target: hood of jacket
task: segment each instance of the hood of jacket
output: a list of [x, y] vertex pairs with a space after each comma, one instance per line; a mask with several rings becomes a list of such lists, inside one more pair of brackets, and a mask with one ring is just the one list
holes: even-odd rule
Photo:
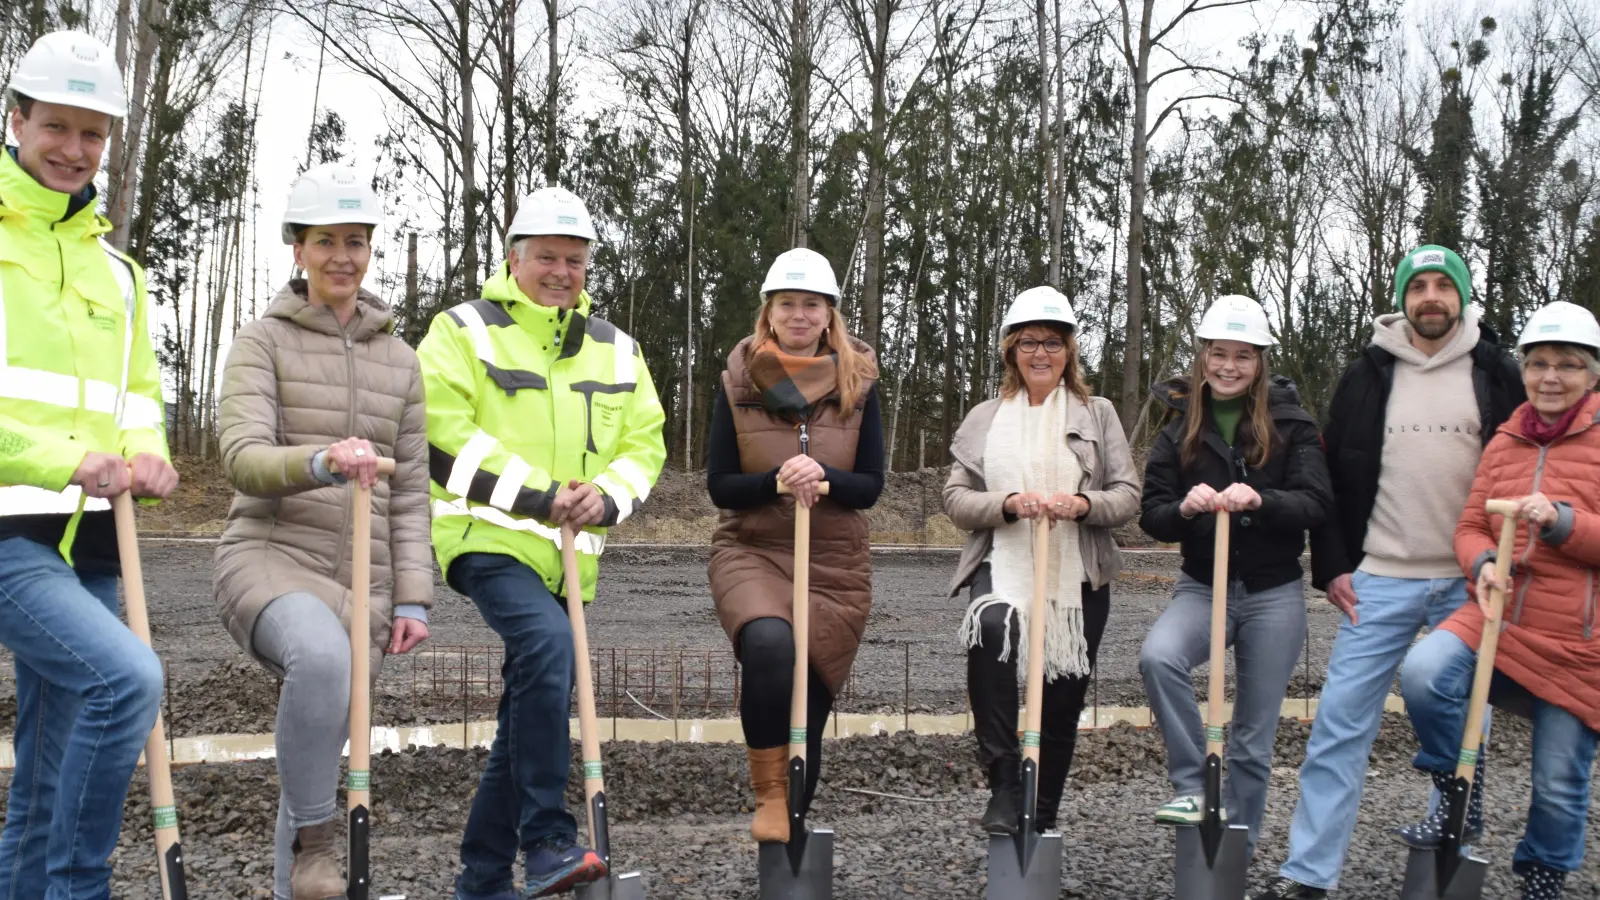
[[[277, 293], [264, 314], [265, 317], [284, 319], [310, 331], [336, 336], [344, 336], [346, 332], [331, 309], [310, 304], [307, 295], [307, 282], [304, 278], [292, 279]], [[381, 299], [363, 288], [358, 290], [356, 313], [349, 324], [348, 336], [354, 341], [366, 341], [377, 334], [392, 332], [395, 323], [391, 312]]]
[[1412, 328], [1404, 313], [1393, 313], [1380, 316], [1375, 320], [1372, 345], [1387, 352], [1396, 358], [1427, 370], [1447, 365], [1471, 353], [1484, 333], [1475, 310], [1469, 306], [1462, 314], [1458, 327], [1449, 342], [1431, 357], [1412, 345], [1411, 340]]

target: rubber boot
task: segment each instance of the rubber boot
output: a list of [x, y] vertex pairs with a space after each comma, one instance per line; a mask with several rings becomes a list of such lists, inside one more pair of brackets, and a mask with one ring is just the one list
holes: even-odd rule
[[345, 896], [347, 887], [337, 859], [337, 822], [331, 822], [300, 828], [292, 847], [293, 857], [290, 878], [292, 900], [336, 900]]
[[767, 749], [747, 748], [752, 786], [757, 804], [751, 826], [752, 837], [758, 842], [774, 842], [787, 843], [789, 836], [789, 811], [787, 807], [787, 762], [788, 746], [781, 746]]
[[[1401, 842], [1415, 849], [1436, 849], [1442, 842], [1449, 811], [1448, 804], [1445, 799], [1455, 783], [1455, 772], [1429, 772], [1435, 786], [1441, 796], [1441, 800], [1433, 812], [1420, 822], [1392, 829], [1391, 833]], [[1484, 764], [1480, 754], [1470, 792], [1462, 843], [1470, 845], [1482, 838], [1483, 822], [1483, 786]]]
[[1021, 791], [1020, 774], [1016, 760], [1000, 759], [989, 765], [988, 780], [991, 796], [980, 824], [985, 833], [998, 833], [1016, 835], [1019, 823], [1021, 804]]
[[1561, 900], [1566, 873], [1538, 863], [1531, 863], [1524, 873], [1522, 900]]

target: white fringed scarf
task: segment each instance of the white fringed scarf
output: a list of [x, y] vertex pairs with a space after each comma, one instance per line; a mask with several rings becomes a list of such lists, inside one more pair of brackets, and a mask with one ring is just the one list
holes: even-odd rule
[[[1048, 496], [1058, 492], [1077, 493], [1083, 473], [1075, 454], [1067, 447], [1065, 425], [1069, 395], [1065, 387], [1057, 387], [1039, 407], [1030, 407], [1026, 390], [1000, 402], [987, 436], [983, 459], [986, 490], [1008, 494], [1035, 491]], [[1077, 522], [1062, 521], [1050, 533], [1046, 599], [1049, 615], [1045, 640], [1045, 679], [1054, 680], [1063, 675], [1088, 676], [1090, 669], [1081, 598], [1083, 575]], [[966, 648], [981, 646], [980, 615], [991, 605], [1002, 604], [1009, 607], [999, 660], [1009, 659], [1011, 616], [1019, 621], [1018, 672], [1027, 671], [1029, 612], [1033, 594], [1032, 522], [1021, 519], [995, 528], [990, 556], [991, 592], [973, 599], [963, 619], [959, 637]]]

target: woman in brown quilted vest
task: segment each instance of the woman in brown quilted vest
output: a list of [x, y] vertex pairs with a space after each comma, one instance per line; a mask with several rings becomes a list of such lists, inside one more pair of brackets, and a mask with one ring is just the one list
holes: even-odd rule
[[[308, 170], [292, 186], [282, 232], [305, 276], [287, 283], [263, 317], [239, 330], [226, 361], [219, 411], [221, 461], [236, 491], [215, 561], [214, 585], [222, 621], [242, 648], [282, 681], [275, 732], [280, 798], [276, 823], [275, 900], [322, 900], [346, 894], [337, 856], [336, 798], [341, 752], [348, 735], [352, 479], [373, 488], [370, 621], [356, 624], [371, 631], [375, 677], [384, 652], [405, 653], [426, 638], [433, 583], [428, 506], [429, 483], [422, 380], [413, 350], [392, 334], [394, 320], [383, 302], [360, 287], [371, 258], [371, 233], [381, 221], [381, 204], [372, 189], [347, 168], [324, 166]], [[394, 457], [397, 469], [387, 481], [377, 480], [376, 459]]]
[[[1413, 762], [1443, 793], [1452, 789], [1489, 599], [1495, 586], [1504, 589], [1505, 602], [1489, 694], [1490, 704], [1532, 720], [1531, 804], [1511, 868], [1524, 879], [1523, 900], [1557, 900], [1568, 874], [1580, 868], [1585, 852], [1593, 764], [1600, 744], [1600, 633], [1595, 626], [1600, 595], [1600, 431], [1600, 322], [1585, 308], [1559, 300], [1536, 311], [1525, 326], [1518, 348], [1528, 401], [1516, 409], [1487, 444], [1454, 538], [1455, 551], [1477, 603], [1467, 603], [1408, 651], [1400, 677], [1405, 704], [1421, 746]], [[1500, 584], [1495, 566], [1501, 517], [1487, 514], [1486, 500], [1517, 500], [1518, 527], [1511, 580]], [[1445, 805], [1421, 821], [1394, 830], [1397, 838], [1415, 848], [1438, 847], [1446, 822]], [[1481, 829], [1481, 813], [1468, 812], [1467, 832]]]
[[1112, 531], [1138, 514], [1140, 480], [1112, 402], [1089, 395], [1078, 354], [1076, 318], [1067, 298], [1051, 287], [1037, 287], [1019, 294], [1002, 322], [1004, 371], [1000, 395], [973, 408], [964, 419], [951, 447], [952, 467], [944, 492], [945, 509], [955, 525], [971, 532], [948, 592], [954, 597], [967, 587], [971, 599], [960, 633], [968, 652], [968, 681], [980, 761], [988, 776], [992, 796], [980, 823], [986, 832], [1015, 833], [1021, 820], [1018, 668], [1025, 665], [1028, 603], [1033, 595], [1031, 520], [1051, 523], [1051, 552], [1040, 768], [1034, 819], [1035, 830], [1054, 829], [1090, 676], [1110, 611], [1110, 587], [1121, 567]]
[[[812, 509], [810, 591], [807, 805], [814, 792], [821, 764], [821, 734], [835, 695], [847, 678], [871, 607], [871, 575], [866, 510], [875, 503], [883, 487], [883, 441], [875, 358], [870, 348], [848, 334], [837, 308], [838, 286], [829, 262], [816, 252], [798, 248], [780, 255], [768, 272], [754, 334], [741, 341], [731, 353], [714, 406], [708, 453], [708, 489], [723, 516], [714, 536], [708, 575], [718, 616], [742, 664], [741, 716], [757, 804], [751, 834], [760, 842], [787, 842], [786, 763], [794, 652], [792, 627], [794, 504]], [[793, 490], [794, 497], [778, 495], [779, 481]], [[829, 494], [819, 497], [819, 482], [828, 482]]]

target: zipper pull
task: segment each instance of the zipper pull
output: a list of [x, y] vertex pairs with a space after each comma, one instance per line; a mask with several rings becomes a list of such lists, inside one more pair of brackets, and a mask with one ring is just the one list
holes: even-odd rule
[[799, 426], [799, 438], [802, 455], [809, 456], [809, 437], [806, 423], [801, 422]]
[[344, 344], [347, 350], [352, 349], [352, 340], [348, 337], [344, 337]]

